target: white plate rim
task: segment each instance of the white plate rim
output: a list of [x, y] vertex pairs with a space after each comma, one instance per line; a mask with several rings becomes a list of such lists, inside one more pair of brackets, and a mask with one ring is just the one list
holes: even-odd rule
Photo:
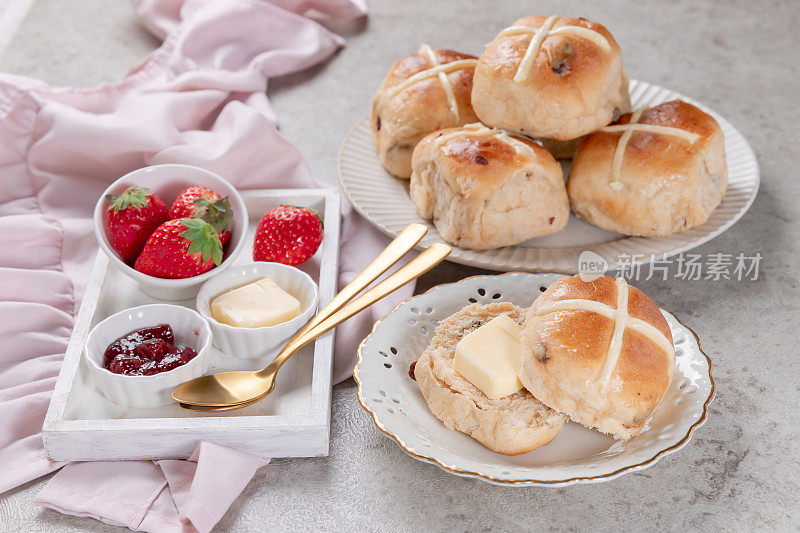
[[494, 477], [480, 472], [461, 469], [447, 464], [438, 458], [415, 451], [402, 437], [392, 432], [380, 421], [377, 413], [368, 404], [363, 394], [363, 385], [359, 370], [363, 355], [363, 348], [383, 321], [394, 314], [403, 306], [442, 287], [456, 285], [468, 280], [480, 278], [493, 278], [523, 274], [527, 275], [568, 276], [562, 273], [552, 273], [509, 272], [501, 274], [478, 275], [466, 277], [458, 281], [436, 285], [424, 292], [413, 296], [401, 302], [389, 313], [374, 323], [371, 331], [362, 341], [357, 350], [357, 360], [352, 374], [357, 385], [357, 397], [360, 405], [371, 417], [378, 430], [393, 441], [406, 453], [417, 460], [432, 464], [452, 474], [462, 477], [476, 478], [493, 484], [505, 486], [529, 486], [554, 487], [610, 481], [628, 473], [644, 469], [654, 465], [662, 458], [678, 451], [687, 445], [696, 430], [708, 420], [709, 407], [716, 394], [716, 384], [713, 377], [713, 362], [707, 353], [703, 350], [700, 338], [695, 331], [684, 323], [672, 312], [664, 308], [660, 308], [672, 316], [678, 324], [694, 336], [698, 350], [705, 358], [708, 365], [708, 376], [710, 383], [710, 391], [703, 404], [703, 412], [691, 425], [684, 436], [675, 443], [660, 450], [653, 456], [646, 460], [620, 468], [614, 471], [593, 476], [574, 476], [570, 478], [557, 480], [525, 479], [509, 479]]
[[[725, 216], [725, 220], [711, 231], [703, 231], [709, 222], [692, 229], [665, 237], [648, 237], [622, 236], [618, 239], [590, 245], [547, 248], [533, 248], [537, 250], [554, 250], [554, 257], [545, 262], [509, 264], [516, 251], [527, 249], [521, 245], [482, 251], [471, 250], [452, 245], [443, 240], [430, 222], [416, 215], [414, 220], [406, 221], [426, 224], [429, 229], [428, 234], [415, 249], [422, 250], [434, 242], [442, 242], [454, 248], [447, 261], [497, 271], [524, 271], [532, 273], [577, 273], [577, 256], [584, 251], [599, 253], [606, 261], [610, 269], [618, 268], [622, 263], [617, 259], [631, 246], [641, 246], [642, 240], [651, 243], [651, 249], [640, 258], [631, 258], [631, 264], [647, 264], [655, 257], [667, 258], [691, 250], [704, 244], [728, 230], [748, 211], [757, 196], [760, 185], [760, 169], [754, 152], [744, 136], [723, 116], [694, 99], [662, 86], [631, 79], [629, 91], [633, 96], [643, 100], [648, 93], [662, 94], [663, 98], [650, 96], [647, 103], [652, 104], [673, 99], [681, 99], [698, 107], [715, 118], [725, 132], [726, 158], [729, 169], [729, 187], [725, 197], [730, 198], [730, 171], [732, 156], [728, 152], [728, 146], [736, 145], [738, 149], [735, 155], [752, 190], [746, 200], [736, 212]], [[357, 121], [344, 138], [337, 157], [337, 171], [341, 188], [355, 210], [371, 224], [387, 236], [395, 237], [402, 228], [392, 229], [382, 219], [369, 211], [358, 201], [345, 178], [343, 162], [353, 138], [363, 128], [368, 128], [369, 114]], [[507, 261], [503, 265], [496, 259], [487, 260], [479, 259], [483, 253], [510, 249]], [[663, 239], [673, 244], [656, 249], [655, 239]], [[722, 203], [712, 214], [709, 220], [723, 206]], [[688, 237], [702, 231], [700, 235]]]

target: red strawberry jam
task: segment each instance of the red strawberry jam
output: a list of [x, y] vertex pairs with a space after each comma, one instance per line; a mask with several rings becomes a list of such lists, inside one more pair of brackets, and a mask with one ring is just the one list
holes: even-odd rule
[[161, 339], [170, 344], [174, 344], [174, 336], [172, 328], [169, 324], [160, 324], [153, 327], [143, 328], [133, 331], [119, 338], [110, 344], [105, 351], [105, 358], [104, 365], [108, 368], [110, 362], [119, 355], [132, 355], [135, 348], [146, 340], [155, 339]]
[[153, 361], [159, 361], [163, 359], [165, 355], [169, 353], [174, 349], [173, 345], [161, 338], [153, 338], [145, 341], [135, 347], [133, 351], [134, 356], [137, 356], [143, 359]]
[[171, 370], [188, 362], [196, 356], [198, 352], [187, 346], [181, 345], [175, 346], [173, 330], [169, 324], [160, 324], [156, 326], [133, 331], [111, 343], [105, 351], [105, 368], [114, 373], [129, 375], [151, 375]]
[[120, 355], [111, 361], [106, 367], [110, 371], [114, 373], [130, 375], [135, 375], [140, 374], [140, 369], [146, 361], [139, 357], [131, 355]]

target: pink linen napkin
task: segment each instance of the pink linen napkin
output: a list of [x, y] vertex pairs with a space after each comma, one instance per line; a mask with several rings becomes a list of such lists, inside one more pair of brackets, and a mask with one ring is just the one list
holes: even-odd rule
[[[242, 492], [258, 468], [268, 463], [269, 459], [262, 459], [203, 441], [188, 460], [94, 462], [74, 463], [69, 465], [52, 479], [36, 497], [37, 503], [67, 514], [95, 518], [109, 524], [144, 531], [210, 531], [238, 495]], [[72, 469], [68, 475], [66, 468]]]
[[[149, 28], [166, 38], [162, 46], [120, 82], [89, 89], [56, 88], [28, 78], [0, 73], [0, 278], [0, 413], [0, 493], [63, 466], [46, 459], [39, 433], [97, 247], [92, 234], [91, 207], [105, 187], [122, 174], [145, 165], [170, 162], [194, 164], [218, 172], [240, 188], [317, 187], [298, 151], [279, 135], [265, 90], [268, 78], [301, 70], [327, 58], [343, 43], [341, 38], [309, 19], [262, 0], [140, 0], [134, 5]], [[49, 482], [37, 501], [57, 510], [150, 531], [190, 528], [209, 530], [264, 460], [203, 442], [193, 461], [82, 463], [68, 465]], [[344, 201], [339, 283], [347, 283], [386, 243], [386, 239], [355, 215]], [[352, 372], [356, 346], [376, 320], [412, 291], [409, 287], [338, 328], [334, 381], [345, 379]], [[364, 13], [364, 5], [354, 0], [283, 0], [277, 4], [301, 12], [309, 11], [335, 17], [351, 17]], [[215, 482], [225, 471], [234, 476], [216, 486]]]

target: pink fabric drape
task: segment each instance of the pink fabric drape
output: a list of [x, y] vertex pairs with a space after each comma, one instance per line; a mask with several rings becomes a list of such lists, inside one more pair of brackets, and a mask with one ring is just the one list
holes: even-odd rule
[[112, 525], [123, 526], [136, 530], [155, 532], [196, 531], [210, 531], [249, 482], [256, 470], [270, 462], [203, 441], [188, 460], [94, 462], [71, 464], [55, 475], [37, 496], [35, 502], [63, 513], [83, 517], [91, 517]]
[[[133, 5], [147, 27], [165, 42], [120, 82], [89, 89], [58, 88], [27, 78], [0, 73], [0, 341], [0, 493], [63, 466], [46, 460], [39, 433], [96, 250], [90, 215], [93, 204], [107, 185], [122, 174], [145, 165], [171, 162], [197, 165], [219, 173], [240, 188], [317, 187], [298, 151], [277, 132], [275, 115], [265, 94], [267, 79], [309, 67], [329, 57], [342, 43], [342, 39], [301, 14], [346, 18], [365, 14], [361, 0], [138, 0]], [[150, 531], [184, 529], [210, 530], [264, 460], [203, 442], [191, 461], [85, 463], [69, 464], [50, 481], [37, 501], [57, 510]], [[344, 201], [340, 282], [347, 282], [385, 245], [386, 239], [356, 216]], [[335, 381], [349, 377], [355, 357], [355, 347], [375, 320], [412, 291], [408, 288], [337, 330]]]

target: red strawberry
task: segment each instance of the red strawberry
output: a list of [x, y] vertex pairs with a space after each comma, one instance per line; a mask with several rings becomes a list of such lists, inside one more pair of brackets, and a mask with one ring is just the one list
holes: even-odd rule
[[210, 270], [222, 262], [222, 245], [215, 228], [205, 221], [195, 218], [181, 218], [167, 221], [158, 227], [150, 237], [135, 264], [135, 268], [142, 273], [161, 278], [186, 278], [198, 275]]
[[233, 224], [233, 213], [227, 196], [223, 197], [211, 189], [201, 186], [192, 186], [183, 191], [176, 199], [170, 209], [170, 219], [194, 217], [201, 218], [218, 229], [223, 246], [229, 241]]
[[323, 224], [315, 212], [306, 208], [290, 206], [280, 206], [266, 213], [259, 223], [255, 235], [253, 255], [254, 260], [259, 261], [276, 262], [294, 266], [301, 264], [314, 255], [323, 238]]
[[132, 186], [119, 195], [108, 194], [105, 199], [111, 204], [106, 212], [106, 225], [108, 237], [112, 246], [126, 263], [133, 263], [145, 245], [147, 240], [156, 228], [168, 219], [168, 211], [165, 203], [145, 187]]

